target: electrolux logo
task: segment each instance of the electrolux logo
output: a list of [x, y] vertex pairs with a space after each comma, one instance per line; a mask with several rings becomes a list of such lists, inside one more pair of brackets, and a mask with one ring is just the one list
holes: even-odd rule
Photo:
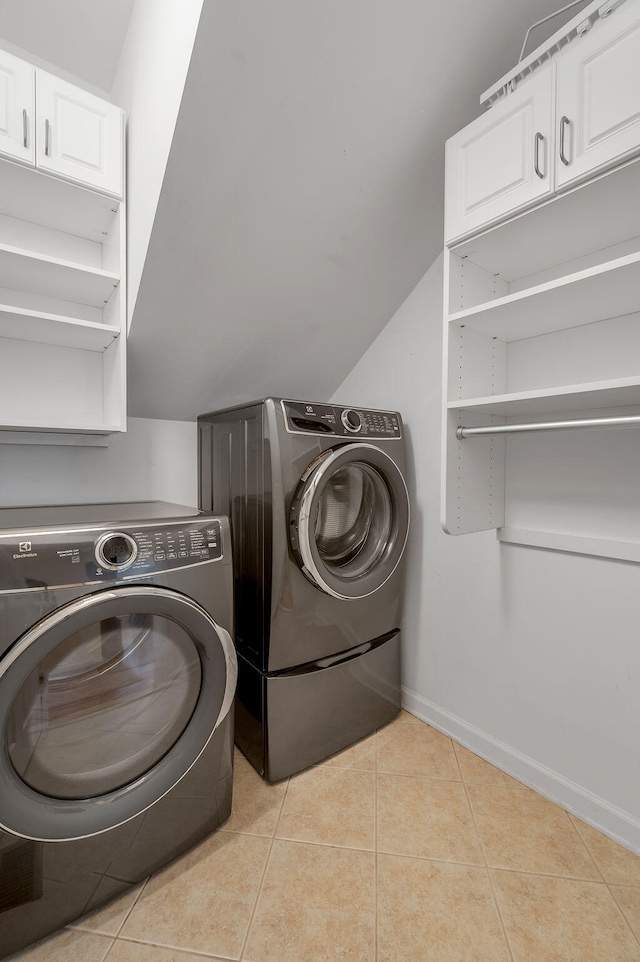
[[16, 560], [24, 558], [38, 557], [37, 552], [32, 551], [32, 541], [25, 541], [23, 542], [19, 542], [18, 549], [19, 549], [18, 553], [13, 553], [12, 558]]

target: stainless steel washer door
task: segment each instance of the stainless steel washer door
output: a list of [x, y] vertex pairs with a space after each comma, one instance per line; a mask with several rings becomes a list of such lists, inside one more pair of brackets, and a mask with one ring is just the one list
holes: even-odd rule
[[354, 443], [329, 450], [314, 461], [303, 475], [291, 505], [290, 530], [292, 547], [303, 572], [317, 587], [336, 598], [351, 600], [366, 597], [380, 588], [391, 576], [401, 559], [407, 539], [409, 522], [409, 504], [406, 486], [401, 472], [393, 460], [374, 444]]
[[101, 833], [139, 814], [168, 792], [189, 770], [230, 708], [236, 681], [236, 662], [231, 638], [199, 605], [176, 591], [148, 586], [125, 586], [88, 595], [53, 612], [27, 632], [0, 663], [0, 780], [0, 827], [19, 836], [41, 840], [65, 840]]

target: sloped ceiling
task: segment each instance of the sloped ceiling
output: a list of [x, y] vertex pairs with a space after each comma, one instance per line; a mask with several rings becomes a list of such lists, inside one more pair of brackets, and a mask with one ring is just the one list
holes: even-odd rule
[[443, 147], [446, 138], [478, 114], [479, 94], [516, 62], [527, 26], [558, 7], [556, 0], [467, 0], [438, 4], [421, 0], [236, 0], [232, 3], [205, 1], [131, 326], [129, 360], [129, 407], [133, 416], [191, 419], [205, 411], [270, 394], [317, 400], [329, 398], [437, 256], [443, 235]]

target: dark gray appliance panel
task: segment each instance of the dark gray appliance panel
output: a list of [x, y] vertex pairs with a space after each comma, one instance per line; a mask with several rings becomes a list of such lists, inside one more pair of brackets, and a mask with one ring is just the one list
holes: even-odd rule
[[369, 650], [355, 650], [347, 660], [313, 666], [265, 677], [265, 717], [266, 725], [265, 776], [269, 782], [276, 782], [347, 747], [393, 720], [400, 710], [400, 631], [388, 638], [371, 643]]
[[218, 417], [213, 421], [199, 420], [199, 499], [202, 510], [228, 515], [231, 521], [232, 552], [234, 560], [235, 626], [235, 643], [238, 651], [261, 667], [266, 667], [269, 632], [269, 601], [271, 589], [271, 564], [266, 560], [271, 557], [272, 521], [272, 486], [269, 442], [264, 433], [262, 406], [258, 404], [247, 409], [242, 419]]

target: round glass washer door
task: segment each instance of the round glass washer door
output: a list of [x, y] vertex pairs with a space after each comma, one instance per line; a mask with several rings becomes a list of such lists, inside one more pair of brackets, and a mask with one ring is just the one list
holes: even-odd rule
[[351, 600], [366, 597], [380, 588], [391, 576], [399, 563], [405, 548], [409, 524], [409, 501], [405, 482], [400, 470], [392, 459], [375, 445], [364, 443], [353, 443], [329, 450], [311, 463], [303, 475], [292, 502], [290, 520], [291, 545], [303, 572], [317, 587], [336, 598]]
[[61, 840], [97, 834], [136, 816], [168, 792], [190, 769], [231, 706], [238, 671], [231, 637], [198, 604], [180, 593], [163, 588], [125, 586], [88, 595], [53, 612], [27, 632], [0, 663], [0, 777], [4, 785], [0, 798], [0, 826], [15, 834], [40, 840]]

